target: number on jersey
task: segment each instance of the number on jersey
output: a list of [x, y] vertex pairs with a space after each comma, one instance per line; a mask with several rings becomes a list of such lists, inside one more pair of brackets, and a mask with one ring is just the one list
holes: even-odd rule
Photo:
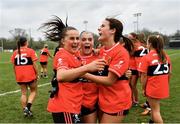
[[21, 54], [20, 58], [18, 53], [15, 57], [15, 65], [32, 65], [32, 61], [30, 57], [29, 56], [28, 58], [26, 53], [22, 54]]
[[148, 75], [151, 76], [159, 75], [168, 74], [170, 69], [170, 64], [167, 63], [163, 64], [158, 63], [157, 65], [152, 65], [148, 67]]

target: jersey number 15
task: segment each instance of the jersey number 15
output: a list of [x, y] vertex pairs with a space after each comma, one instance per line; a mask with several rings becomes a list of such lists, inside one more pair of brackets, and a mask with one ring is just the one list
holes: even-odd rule
[[26, 65], [28, 63], [28, 59], [26, 58], [27, 54], [21, 54], [21, 56], [20, 58], [18, 53], [15, 57], [17, 62], [17, 65]]

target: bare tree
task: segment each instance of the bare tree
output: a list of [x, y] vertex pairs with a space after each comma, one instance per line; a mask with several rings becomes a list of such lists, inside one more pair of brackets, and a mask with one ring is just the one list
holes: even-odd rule
[[9, 31], [10, 34], [12, 35], [14, 40], [17, 40], [20, 36], [24, 36], [27, 37], [28, 35], [26, 32], [26, 30], [21, 28], [16, 28], [14, 29]]

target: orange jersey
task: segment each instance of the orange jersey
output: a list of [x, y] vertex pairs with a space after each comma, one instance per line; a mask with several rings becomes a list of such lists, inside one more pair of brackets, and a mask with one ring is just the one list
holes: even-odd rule
[[125, 48], [118, 43], [111, 48], [112, 49], [105, 50], [103, 47], [100, 51], [100, 57], [105, 58], [106, 62], [107, 62], [107, 66], [106, 66], [104, 71], [100, 72], [100, 75], [105, 76], [109, 75], [108, 74], [108, 71], [110, 71], [117, 75], [119, 78], [115, 83], [110, 86], [100, 85], [99, 88], [99, 105], [101, 110], [108, 113], [115, 113], [124, 110], [129, 109], [131, 106], [131, 90], [129, 85], [129, 81], [125, 79], [124, 75], [127, 70], [129, 66], [129, 55]]
[[147, 78], [146, 87], [145, 91], [147, 96], [154, 98], [165, 98], [169, 97], [169, 84], [168, 79], [169, 73], [171, 69], [171, 66], [169, 57], [166, 54], [167, 62], [168, 63], [163, 64], [163, 63], [159, 61], [159, 58], [157, 52], [155, 50], [151, 50], [149, 54], [148, 54], [142, 58], [142, 61], [137, 69], [141, 72], [147, 73]]
[[131, 56], [130, 59], [129, 69], [136, 70], [137, 70], [136, 61], [135, 62], [135, 57]]
[[[59, 89], [58, 93], [54, 98], [50, 98], [48, 104], [47, 110], [50, 112], [55, 112], [53, 113], [62, 112], [66, 112], [75, 113], [79, 114], [80, 112], [81, 107], [82, 103], [83, 93], [82, 87], [82, 83], [78, 82], [79, 81], [76, 81], [72, 82], [59, 82], [58, 85]], [[56, 62], [56, 66], [54, 67], [58, 70], [59, 69], [71, 69], [76, 68], [80, 66], [81, 66], [81, 62], [78, 56], [73, 55], [65, 50], [66, 49], [61, 48], [56, 54], [54, 58]]]
[[148, 53], [148, 49], [144, 47], [140, 41], [138, 41], [134, 43], [134, 47], [135, 51], [134, 49], [134, 55], [136, 64], [136, 68], [138, 68], [140, 61], [141, 63], [141, 58], [147, 54]]
[[[97, 83], [88, 82], [84, 82], [83, 85], [83, 93], [84, 93], [83, 97], [83, 101], [82, 105], [88, 108], [93, 109], [96, 103], [97, 103], [98, 95], [98, 88], [96, 84]], [[95, 56], [92, 54], [89, 56], [81, 56], [82, 63], [83, 65], [88, 64], [93, 61], [97, 59], [97, 56]]]
[[34, 69], [33, 62], [38, 60], [37, 56], [34, 50], [26, 47], [22, 47], [21, 49], [20, 47], [20, 54], [21, 52], [20, 56], [21, 55], [19, 58], [18, 50], [15, 50], [11, 57], [11, 61], [14, 65], [15, 67], [15, 71], [16, 81], [19, 82], [29, 82], [36, 79], [36, 74]]
[[48, 62], [48, 57], [50, 54], [48, 48], [43, 48], [42, 50], [41, 48], [40, 55], [40, 62]]

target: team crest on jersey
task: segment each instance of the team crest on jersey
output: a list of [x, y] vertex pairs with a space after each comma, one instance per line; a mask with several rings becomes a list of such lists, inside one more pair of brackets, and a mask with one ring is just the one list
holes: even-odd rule
[[62, 63], [62, 58], [59, 58], [58, 61], [58, 65], [61, 65]]
[[114, 65], [116, 67], [120, 69], [122, 65], [124, 62], [125, 61], [119, 61], [119, 63]]
[[105, 59], [106, 63], [106, 65], [109, 65], [112, 59], [111, 58], [111, 57], [106, 55], [104, 59]]

